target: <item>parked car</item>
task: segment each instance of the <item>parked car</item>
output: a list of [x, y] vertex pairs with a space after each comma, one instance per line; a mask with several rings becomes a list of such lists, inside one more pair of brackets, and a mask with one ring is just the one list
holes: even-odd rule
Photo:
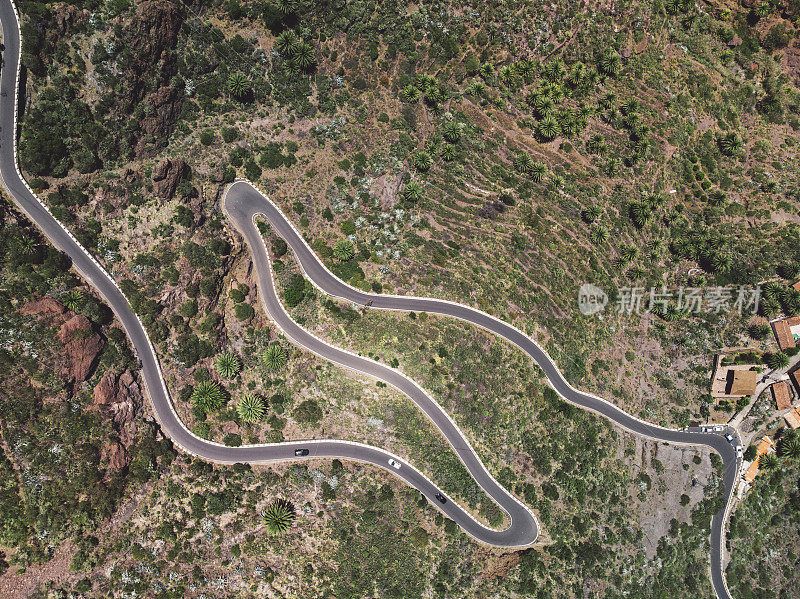
[[436, 492], [435, 497], [440, 503], [445, 504], [447, 503], [447, 499], [442, 493]]
[[736, 448], [737, 457], [740, 458], [742, 458], [743, 454], [743, 448], [741, 445], [737, 445]]
[[732, 435], [730, 433], [726, 433], [724, 436], [727, 441], [732, 444], [734, 443], [734, 439]]
[[309, 454], [309, 450], [305, 448], [295, 449], [294, 453], [296, 457], [301, 457], [308, 456]]
[[401, 464], [395, 460], [391, 458], [388, 461], [389, 465], [393, 467], [394, 468], [399, 470], [401, 466]]

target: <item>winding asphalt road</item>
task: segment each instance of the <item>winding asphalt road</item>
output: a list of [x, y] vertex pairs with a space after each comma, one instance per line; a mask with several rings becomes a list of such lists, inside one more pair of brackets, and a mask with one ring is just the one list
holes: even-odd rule
[[[59, 250], [69, 255], [74, 266], [107, 302], [126, 331], [142, 363], [142, 373], [156, 416], [165, 434], [184, 451], [209, 461], [225, 464], [244, 462], [255, 464], [295, 460], [295, 449], [308, 448], [311, 458], [340, 458], [373, 464], [395, 474], [414, 487], [476, 540], [495, 546], [524, 547], [536, 541], [539, 529], [534, 514], [491, 476], [454, 422], [422, 388], [397, 370], [327, 344], [293, 322], [277, 297], [266, 247], [253, 221], [257, 215], [264, 215], [278, 235], [286, 240], [309, 279], [325, 293], [373, 308], [433, 313], [458, 318], [492, 332], [526, 352], [543, 370], [551, 385], [564, 400], [606, 417], [631, 432], [668, 443], [710, 447], [721, 455], [725, 466], [723, 481], [724, 506], [711, 522], [711, 581], [718, 598], [729, 599], [722, 564], [722, 534], [739, 465], [734, 449], [720, 435], [691, 431], [678, 431], [655, 426], [630, 415], [600, 397], [577, 390], [566, 381], [551, 359], [534, 341], [513, 326], [473, 308], [441, 300], [364, 293], [340, 281], [321, 262], [277, 206], [246, 181], [238, 181], [227, 188], [223, 201], [223, 210], [250, 247], [257, 273], [259, 290], [266, 312], [294, 343], [330, 361], [382, 380], [409, 396], [438, 427], [475, 480], [509, 516], [510, 526], [504, 530], [492, 530], [481, 525], [452, 500], [442, 504], [434, 497], [441, 491], [426, 477], [407, 462], [379, 448], [351, 442], [331, 440], [302, 441], [231, 448], [201, 439], [190, 432], [176, 415], [152, 345], [138, 317], [132, 311], [126, 298], [105, 270], [46, 209], [26, 183], [18, 170], [16, 152], [16, 121], [20, 42], [19, 24], [13, 0], [0, 0], [0, 11], [5, 47], [5, 65], [0, 76], [0, 176], [13, 199]], [[389, 457], [401, 463], [400, 470], [388, 466]]]

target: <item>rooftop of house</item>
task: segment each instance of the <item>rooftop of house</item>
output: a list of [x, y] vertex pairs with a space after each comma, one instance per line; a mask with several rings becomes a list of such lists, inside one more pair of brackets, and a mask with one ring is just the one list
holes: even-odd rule
[[788, 413], [784, 416], [784, 420], [789, 428], [796, 429], [800, 428], [800, 410], [794, 408]]
[[772, 385], [772, 393], [776, 403], [778, 410], [786, 410], [791, 408], [791, 391], [789, 385], [783, 381], [779, 381]]
[[756, 387], [757, 375], [756, 371], [750, 370], [730, 370], [728, 374], [728, 386], [727, 393], [734, 396], [739, 395], [743, 396], [752, 395], [755, 391]]

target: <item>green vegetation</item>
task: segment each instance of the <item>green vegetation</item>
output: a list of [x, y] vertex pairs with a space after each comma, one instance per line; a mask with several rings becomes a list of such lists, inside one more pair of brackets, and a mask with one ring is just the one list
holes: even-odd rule
[[277, 499], [270, 503], [265, 510], [262, 517], [268, 534], [275, 535], [285, 534], [293, 524], [296, 518], [296, 513], [293, 504], [283, 499]]
[[220, 375], [226, 378], [231, 378], [237, 375], [241, 368], [241, 364], [238, 358], [235, 354], [226, 351], [218, 356], [215, 361], [215, 368]]
[[276, 343], [272, 343], [267, 349], [262, 358], [263, 363], [268, 370], [273, 371], [279, 371], [286, 365], [287, 357], [286, 353], [280, 345]]
[[245, 422], [257, 422], [263, 419], [266, 411], [264, 404], [261, 398], [255, 394], [249, 393], [242, 396], [239, 400], [236, 407], [239, 417]]

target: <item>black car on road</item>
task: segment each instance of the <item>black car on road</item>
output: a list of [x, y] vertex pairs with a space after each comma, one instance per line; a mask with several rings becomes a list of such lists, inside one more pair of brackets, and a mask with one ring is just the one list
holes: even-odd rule
[[309, 450], [305, 448], [300, 448], [302, 449], [296, 449], [293, 454], [297, 457], [301, 457], [308, 456], [309, 454]]
[[447, 503], [447, 499], [442, 493], [436, 492], [435, 497], [440, 503], [445, 504]]

